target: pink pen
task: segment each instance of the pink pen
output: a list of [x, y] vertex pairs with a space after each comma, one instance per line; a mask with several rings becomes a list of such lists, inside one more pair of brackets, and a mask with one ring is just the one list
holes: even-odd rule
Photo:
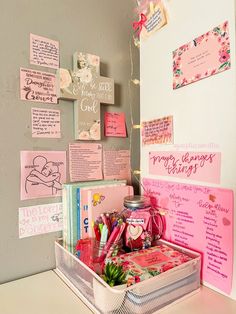
[[[118, 243], [120, 240], [123, 232], [125, 228], [126, 224], [123, 222], [122, 224], [117, 226], [118, 229], [119, 227], [119, 231], [113, 243], [115, 244], [119, 244]], [[114, 246], [110, 246], [109, 250], [107, 254], [106, 258], [109, 258], [112, 254], [114, 250]]]
[[104, 247], [102, 251], [101, 256], [100, 255], [101, 260], [105, 260], [103, 259], [105, 258], [108, 251], [114, 242], [117, 237], [117, 235], [118, 235], [120, 231], [120, 227], [118, 226], [116, 226], [113, 230], [108, 240], [108, 241]]

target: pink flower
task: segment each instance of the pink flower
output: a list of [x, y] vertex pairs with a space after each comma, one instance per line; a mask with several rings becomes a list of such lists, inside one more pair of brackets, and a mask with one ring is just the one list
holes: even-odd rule
[[214, 69], [211, 71], [211, 75], [214, 75], [216, 73], [216, 69]]
[[219, 61], [222, 63], [227, 62], [229, 60], [230, 56], [226, 51], [225, 51], [221, 52], [221, 53]]
[[134, 276], [135, 282], [135, 283], [139, 283], [141, 281], [139, 276]]
[[222, 27], [225, 32], [228, 26], [228, 21], [226, 21], [223, 25], [223, 27]]

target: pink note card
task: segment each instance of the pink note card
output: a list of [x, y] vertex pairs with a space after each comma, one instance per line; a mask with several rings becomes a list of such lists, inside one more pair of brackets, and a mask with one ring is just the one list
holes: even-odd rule
[[53, 204], [48, 204], [25, 207], [19, 208], [19, 238], [23, 238], [52, 232], [61, 231], [63, 227], [62, 220], [62, 203], [51, 203]]
[[131, 176], [130, 155], [130, 151], [128, 150], [105, 150], [103, 153], [103, 165], [104, 179], [106, 180], [121, 179], [126, 180], [129, 184], [131, 181]]
[[149, 152], [149, 173], [155, 175], [177, 177], [186, 179], [193, 180], [208, 182], [217, 184], [220, 183], [221, 167], [221, 153], [214, 152], [173, 152], [164, 151], [160, 152]]
[[60, 110], [56, 110], [43, 108], [31, 108], [32, 132], [32, 137], [35, 138], [59, 138], [61, 137], [60, 124]]
[[153, 203], [160, 208], [164, 207], [166, 213], [165, 217], [166, 227], [164, 238], [169, 241], [201, 253], [203, 258], [202, 271], [202, 280], [229, 294], [230, 294], [232, 285], [233, 261], [233, 249], [234, 245], [233, 230], [234, 219], [233, 215], [234, 207], [234, 195], [232, 190], [185, 184], [174, 182], [163, 181], [145, 178], [143, 181], [143, 186], [147, 195], [152, 196]]
[[105, 119], [104, 117], [105, 125], [105, 136], [109, 137], [125, 137], [127, 136], [126, 131], [125, 117], [125, 113], [105, 112]]
[[81, 181], [90, 181], [99, 180], [103, 179], [102, 166], [102, 145], [95, 143], [70, 143], [69, 146], [69, 159], [70, 179], [72, 182]]
[[20, 96], [21, 100], [34, 101], [32, 102], [50, 103], [55, 104], [57, 103], [56, 88], [56, 77], [53, 73], [43, 72], [35, 70], [23, 68], [20, 68]]
[[34, 34], [30, 34], [30, 63], [33, 64], [45, 67], [48, 67], [56, 69], [59, 68], [59, 42], [40, 36]]
[[144, 145], [157, 144], [173, 144], [173, 116], [169, 116], [165, 117], [149, 121], [143, 122], [142, 123], [142, 144]]
[[66, 180], [66, 152], [62, 151], [21, 151], [21, 200], [48, 197], [52, 197], [61, 196], [62, 189], [62, 185]]
[[231, 65], [230, 58], [230, 45], [228, 25], [228, 20], [226, 22], [216, 27], [212, 30], [196, 38], [190, 42], [173, 51], [173, 90], [181, 87], [226, 70], [230, 69]]

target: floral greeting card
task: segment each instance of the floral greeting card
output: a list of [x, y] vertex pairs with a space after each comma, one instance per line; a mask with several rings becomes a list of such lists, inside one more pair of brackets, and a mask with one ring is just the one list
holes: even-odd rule
[[228, 20], [212, 30], [196, 38], [190, 42], [173, 51], [173, 89], [177, 89], [181, 87], [218, 73], [228, 70], [231, 66], [230, 59], [230, 44], [228, 28]]

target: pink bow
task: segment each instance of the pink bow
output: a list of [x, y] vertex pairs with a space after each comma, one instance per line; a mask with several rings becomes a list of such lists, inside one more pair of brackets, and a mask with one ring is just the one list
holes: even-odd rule
[[138, 21], [133, 22], [133, 29], [136, 31], [138, 28], [138, 33], [137, 31], [138, 36], [139, 36], [142, 30], [142, 27], [145, 26], [146, 20], [147, 22], [147, 18], [142, 12], [141, 15], [141, 19], [137, 22]]

